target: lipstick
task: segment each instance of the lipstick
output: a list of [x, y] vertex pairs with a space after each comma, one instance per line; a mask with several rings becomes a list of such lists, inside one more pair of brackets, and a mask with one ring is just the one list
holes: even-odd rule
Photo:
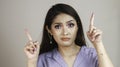
[[63, 41], [69, 41], [71, 39], [67, 37], [64, 37], [60, 39]]

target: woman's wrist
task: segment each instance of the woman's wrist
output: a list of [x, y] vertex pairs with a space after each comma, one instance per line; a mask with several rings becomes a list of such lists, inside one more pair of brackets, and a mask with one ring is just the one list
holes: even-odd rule
[[33, 59], [28, 59], [28, 62], [37, 62], [37, 58]]
[[101, 41], [99, 42], [93, 42], [94, 47], [97, 48], [103, 47], [103, 42]]
[[103, 42], [98, 42], [100, 43], [94, 43], [94, 46], [99, 56], [100, 55], [106, 54], [106, 52], [105, 48], [103, 44]]
[[35, 59], [29, 59], [28, 62], [28, 67], [36, 67], [37, 65], [37, 60]]

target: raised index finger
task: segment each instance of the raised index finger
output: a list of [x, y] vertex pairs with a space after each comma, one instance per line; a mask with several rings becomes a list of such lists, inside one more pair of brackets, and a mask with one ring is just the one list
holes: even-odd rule
[[32, 42], [32, 38], [27, 29], [25, 29], [25, 32], [30, 42], [31, 40]]
[[94, 24], [94, 14], [93, 12], [90, 19], [90, 20], [89, 30], [90, 28], [89, 32], [91, 30]]

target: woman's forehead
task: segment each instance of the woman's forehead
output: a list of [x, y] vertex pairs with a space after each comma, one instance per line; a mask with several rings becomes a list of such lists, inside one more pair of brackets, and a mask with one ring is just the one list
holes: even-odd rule
[[67, 22], [72, 20], [75, 21], [75, 19], [71, 16], [67, 14], [65, 14], [63, 13], [58, 15], [54, 18], [53, 23], [60, 23]]

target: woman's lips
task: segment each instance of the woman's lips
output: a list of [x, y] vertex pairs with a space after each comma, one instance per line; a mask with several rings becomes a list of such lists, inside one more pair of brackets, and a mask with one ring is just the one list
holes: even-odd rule
[[70, 38], [61, 38], [62, 41], [66, 41], [70, 40]]

